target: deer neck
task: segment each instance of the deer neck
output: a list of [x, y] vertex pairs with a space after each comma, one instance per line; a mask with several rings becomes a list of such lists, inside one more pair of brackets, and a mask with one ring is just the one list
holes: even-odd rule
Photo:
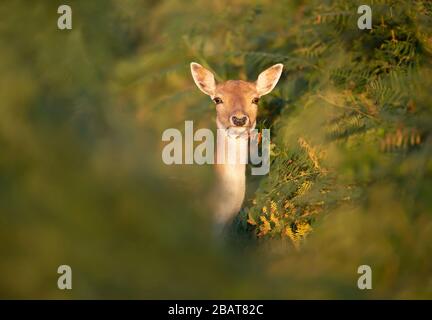
[[232, 219], [240, 210], [244, 199], [246, 186], [246, 167], [248, 152], [248, 135], [239, 137], [230, 135], [227, 130], [223, 128], [217, 120], [217, 125], [218, 129], [215, 168], [217, 181], [216, 188], [216, 204], [215, 208], [216, 220], [221, 223], [225, 223]]

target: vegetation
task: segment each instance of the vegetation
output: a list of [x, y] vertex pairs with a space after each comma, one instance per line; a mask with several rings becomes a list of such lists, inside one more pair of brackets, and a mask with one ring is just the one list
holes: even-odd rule
[[[334, 1], [187, 1], [170, 0], [154, 1], [72, 1], [73, 31], [57, 30], [57, 1], [4, 1], [0, 6], [0, 102], [0, 297], [12, 298], [432, 298], [432, 162], [431, 158], [432, 100], [429, 90], [432, 86], [432, 5], [428, 0]], [[282, 61], [285, 73], [274, 91], [260, 102], [259, 128], [271, 128], [272, 160], [269, 176], [249, 178], [248, 197], [234, 227], [232, 246], [219, 247], [211, 241], [209, 213], [201, 201], [213, 181], [210, 166], [164, 166], [161, 159], [163, 129], [174, 127], [183, 128], [185, 120], [194, 120], [195, 127], [214, 127], [214, 108], [208, 98], [196, 89], [189, 72], [189, 63], [194, 60], [213, 70], [219, 80], [245, 78], [253, 81], [262, 69]], [[57, 266], [68, 263], [73, 269], [73, 291], [57, 290]], [[365, 263], [373, 269], [373, 290], [357, 289], [357, 268]], [[370, 4], [373, 11], [373, 30], [359, 30], [357, 9], [360, 4]]]

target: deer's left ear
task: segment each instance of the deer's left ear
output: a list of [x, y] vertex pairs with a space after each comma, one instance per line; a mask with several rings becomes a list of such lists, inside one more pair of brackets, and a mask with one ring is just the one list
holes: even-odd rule
[[270, 93], [276, 85], [282, 73], [283, 68], [283, 64], [278, 63], [272, 66], [261, 73], [260, 74], [256, 82], [256, 87], [257, 91], [260, 96]]
[[192, 75], [195, 82], [199, 89], [206, 94], [212, 97], [215, 93], [216, 88], [216, 84], [213, 73], [208, 70], [199, 64], [194, 62], [193, 61], [190, 65]]

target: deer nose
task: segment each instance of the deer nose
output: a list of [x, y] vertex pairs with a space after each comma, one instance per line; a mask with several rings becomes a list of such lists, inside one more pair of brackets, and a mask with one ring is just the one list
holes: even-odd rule
[[248, 119], [249, 118], [245, 115], [241, 115], [243, 116], [233, 116], [230, 118], [231, 122], [234, 126], [238, 126], [239, 127], [243, 126], [247, 123]]

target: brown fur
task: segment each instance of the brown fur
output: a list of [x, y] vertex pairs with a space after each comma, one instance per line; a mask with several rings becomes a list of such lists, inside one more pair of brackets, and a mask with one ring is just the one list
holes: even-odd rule
[[217, 117], [222, 125], [226, 128], [232, 127], [232, 125], [229, 120], [231, 116], [239, 116], [245, 115], [249, 117], [249, 121], [244, 127], [250, 128], [255, 124], [258, 106], [251, 101], [259, 96], [254, 83], [239, 80], [229, 80], [216, 86], [216, 90], [214, 96], [222, 99], [223, 103], [216, 106]]
[[[217, 141], [217, 157], [225, 158], [228, 152], [233, 151], [239, 156], [234, 163], [225, 163], [215, 165], [217, 181], [211, 200], [216, 226], [219, 230], [235, 216], [241, 208], [245, 194], [246, 182], [245, 170], [246, 166], [240, 159], [245, 155], [247, 160], [249, 131], [255, 128], [258, 107], [255, 99], [270, 92], [279, 80], [283, 66], [279, 64], [272, 66], [261, 73], [256, 82], [250, 82], [239, 80], [230, 80], [217, 85], [212, 73], [197, 63], [191, 63], [191, 70], [195, 83], [202, 92], [219, 101], [216, 105], [216, 121], [218, 129], [222, 129], [222, 139]], [[236, 126], [230, 120], [234, 116], [240, 119], [247, 115], [248, 119], [244, 125]], [[226, 147], [227, 142], [229, 151], [223, 152]]]

